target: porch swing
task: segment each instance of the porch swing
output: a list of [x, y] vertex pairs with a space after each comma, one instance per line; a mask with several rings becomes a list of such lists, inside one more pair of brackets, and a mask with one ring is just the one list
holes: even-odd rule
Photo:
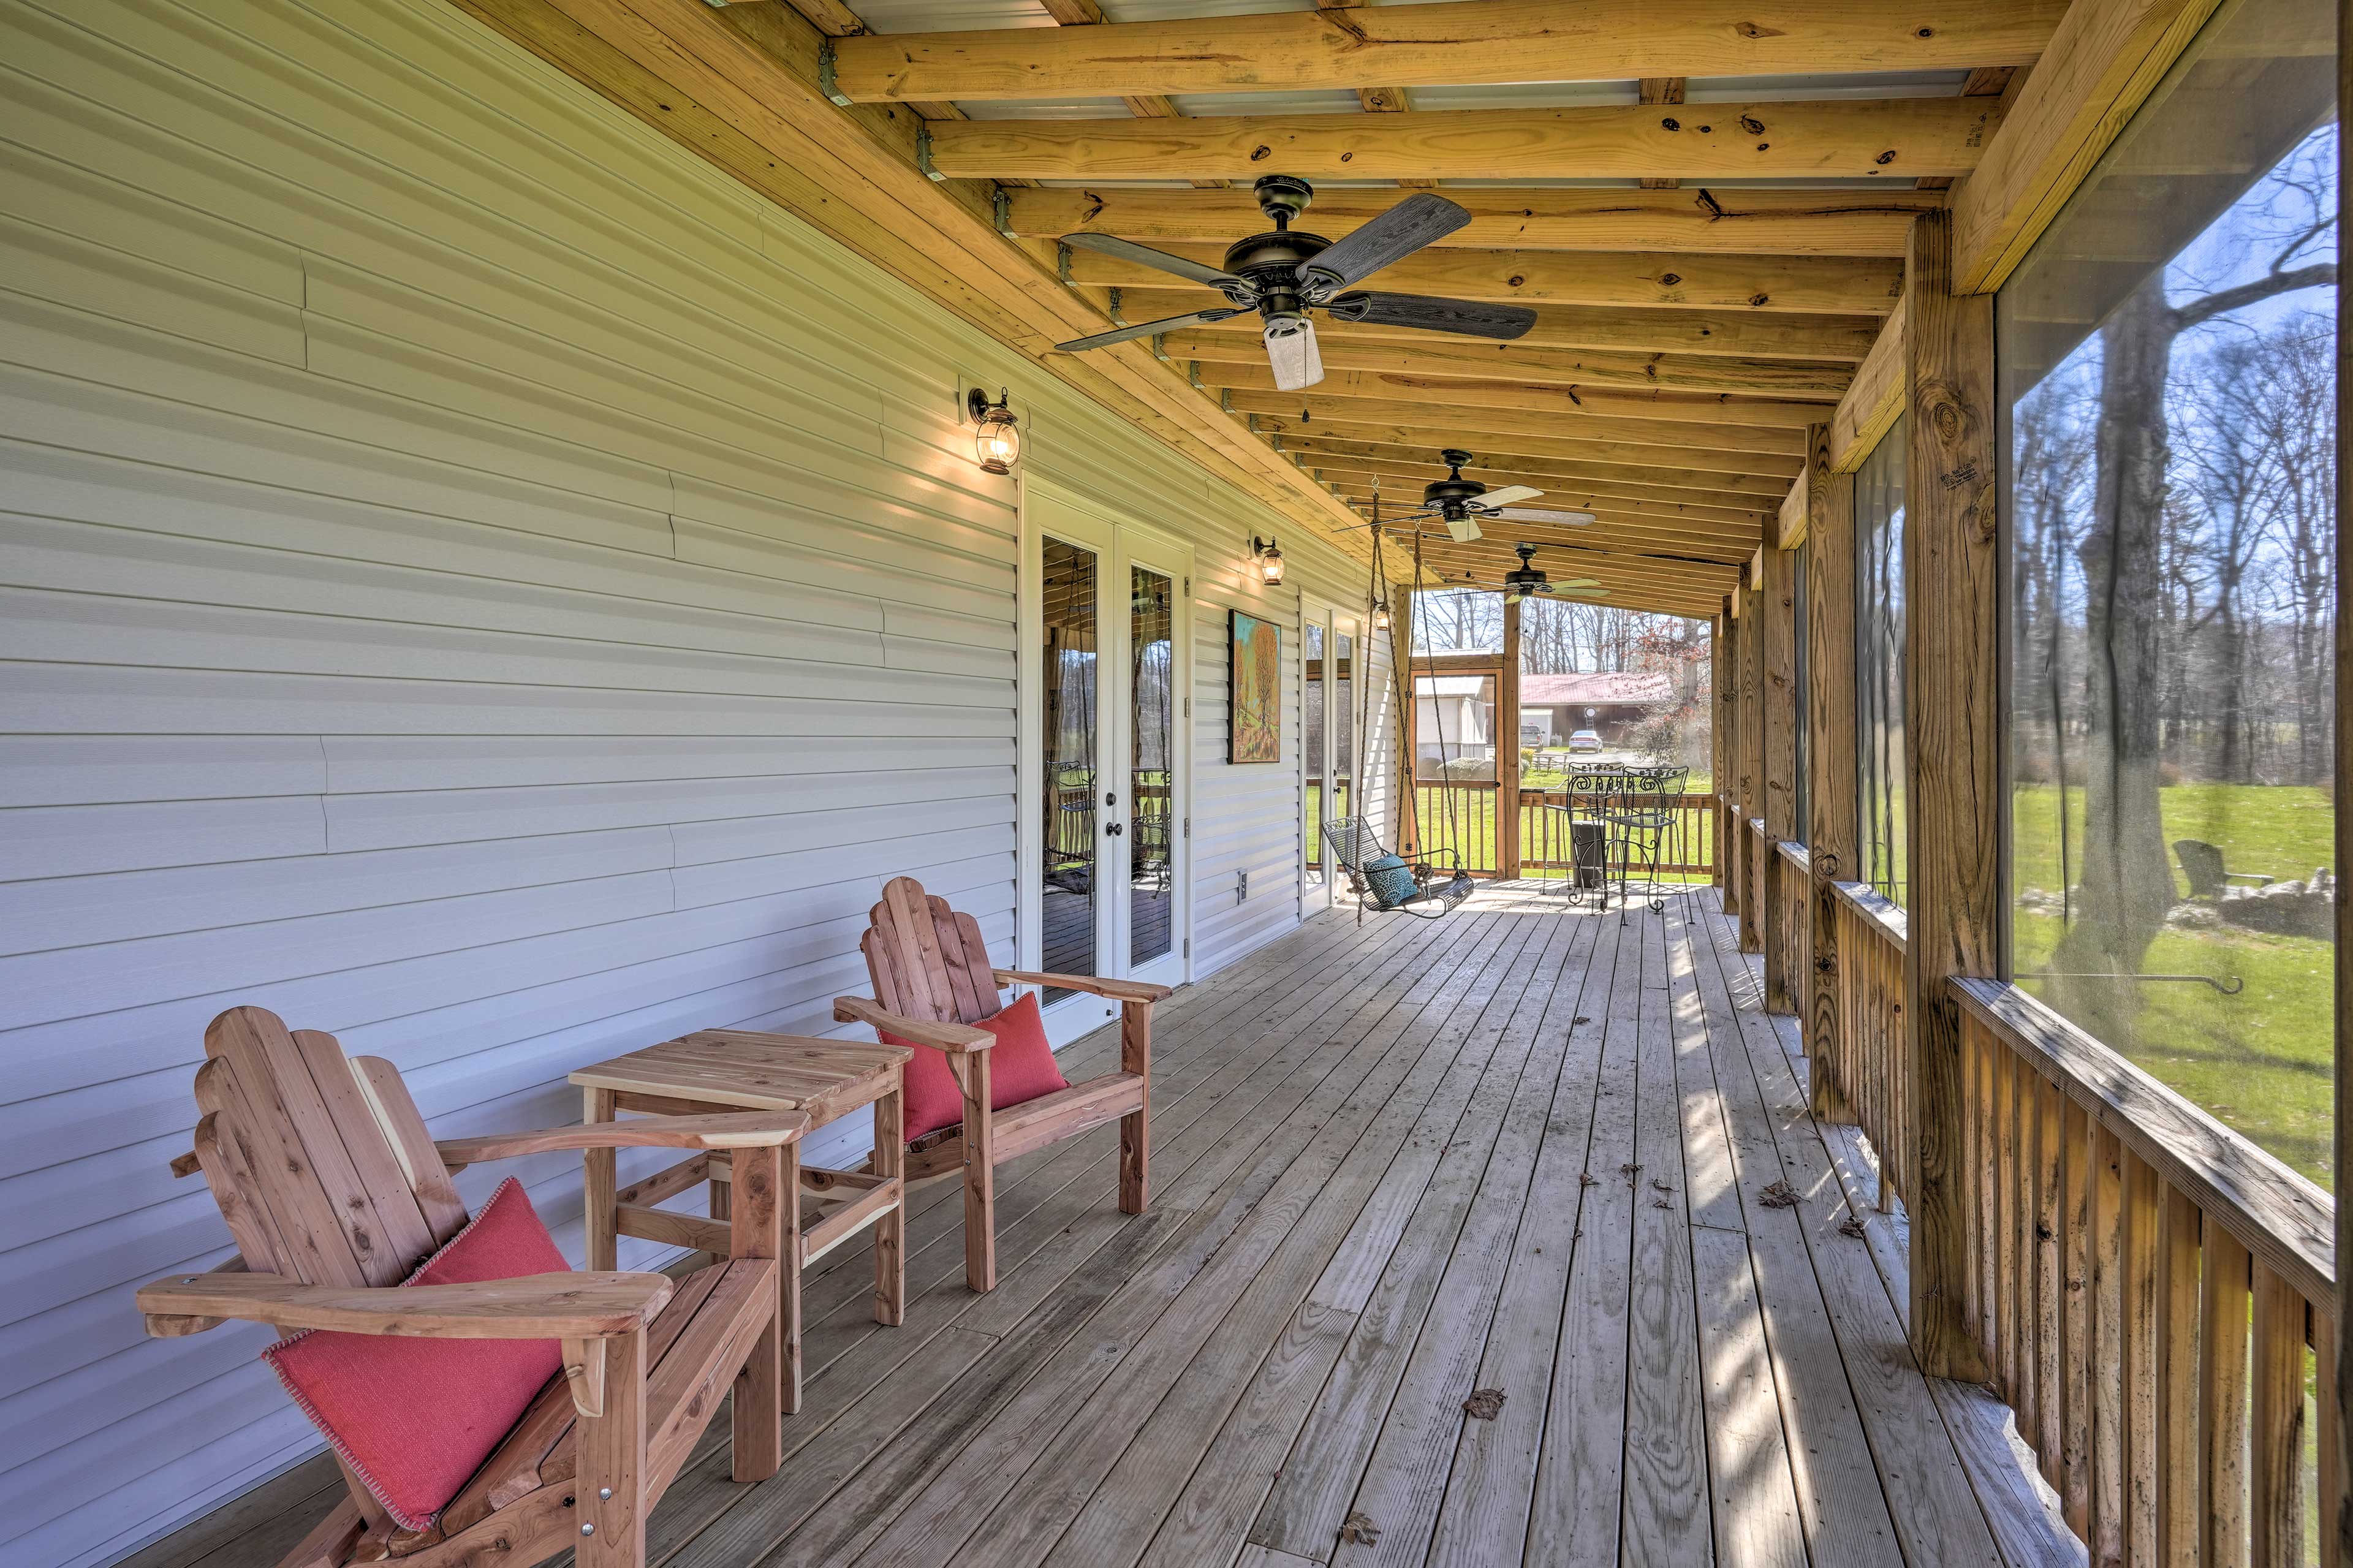
[[[1363, 817], [1352, 816], [1326, 819], [1322, 833], [1357, 901], [1359, 924], [1366, 912], [1405, 912], [1421, 919], [1440, 919], [1461, 905], [1474, 887], [1458, 852], [1451, 847], [1435, 852], [1452, 860], [1451, 871], [1437, 865], [1430, 854], [1412, 861], [1382, 844], [1374, 826]], [[1378, 490], [1376, 487], [1373, 501], [1371, 585], [1367, 602], [1381, 604], [1384, 585]], [[1396, 657], [1394, 627], [1389, 629], [1391, 666], [1405, 672], [1399, 688], [1402, 700], [1412, 701], [1410, 656], [1401, 666]], [[1408, 812], [1416, 811], [1411, 756], [1404, 757], [1404, 798]], [[1453, 791], [1447, 792], [1449, 843], [1459, 843]], [[1414, 589], [1419, 590], [1421, 572], [1420, 536], [1415, 533]], [[1447, 760], [1443, 722], [1438, 728], [1442, 773]], [[1355, 732], [1366, 733], [1360, 715]]]

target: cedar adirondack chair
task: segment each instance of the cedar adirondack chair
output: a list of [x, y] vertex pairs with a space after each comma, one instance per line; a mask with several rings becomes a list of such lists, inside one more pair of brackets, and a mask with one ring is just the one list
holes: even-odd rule
[[[357, 1333], [561, 1341], [564, 1370], [427, 1530], [404, 1530], [346, 1468], [349, 1494], [282, 1562], [280, 1568], [335, 1568], [361, 1561], [427, 1568], [500, 1563], [524, 1568], [570, 1547], [584, 1568], [637, 1568], [645, 1562], [645, 1521], [733, 1384], [733, 1478], [746, 1483], [772, 1477], [781, 1465], [781, 1392], [786, 1356], [797, 1354], [797, 1328], [780, 1274], [784, 1229], [776, 1195], [797, 1193], [798, 1111], [664, 1117], [433, 1142], [395, 1067], [380, 1058], [347, 1058], [332, 1035], [291, 1030], [263, 1008], [235, 1007], [212, 1022], [195, 1086], [201, 1114], [194, 1152], [173, 1163], [183, 1176], [202, 1170], [241, 1253], [211, 1273], [171, 1275], [137, 1295], [151, 1336], [192, 1335], [233, 1319]], [[652, 1273], [569, 1272], [470, 1284], [402, 1287], [400, 1282], [470, 1221], [448, 1174], [470, 1163], [554, 1151], [617, 1146], [728, 1149], [735, 1165], [730, 1257], [679, 1281]]]
[[[877, 996], [835, 1000], [836, 1020], [865, 1023], [899, 1039], [942, 1051], [964, 1097], [964, 1121], [910, 1144], [904, 1172], [908, 1181], [963, 1169], [967, 1282], [976, 1291], [992, 1290], [996, 1282], [994, 1166], [1118, 1118], [1121, 1121], [1120, 1209], [1130, 1214], [1145, 1212], [1147, 1191], [1151, 1010], [1171, 988], [1145, 983], [1003, 969], [991, 965], [977, 923], [904, 876], [886, 884], [860, 943]], [[1123, 1004], [1121, 1069], [997, 1111], [992, 1109], [989, 1051], [997, 1037], [973, 1026], [1001, 1009], [1000, 987], [1031, 984], [1088, 992]]]

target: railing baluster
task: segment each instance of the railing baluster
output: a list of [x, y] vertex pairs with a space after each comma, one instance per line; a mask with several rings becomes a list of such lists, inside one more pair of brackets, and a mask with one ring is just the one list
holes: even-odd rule
[[2316, 1385], [2320, 1406], [2317, 1437], [2318, 1542], [2320, 1568], [2340, 1568], [2336, 1522], [2343, 1502], [2343, 1456], [2338, 1444], [2337, 1423], [2329, 1418], [2329, 1402], [2333, 1401], [2337, 1374], [2337, 1339], [2325, 1317], [2316, 1313], [2314, 1326]]
[[2063, 1233], [2064, 1097], [2057, 1086], [2038, 1077], [2035, 1098], [2036, 1132], [2036, 1243], [2037, 1391], [2033, 1442], [2041, 1454], [2042, 1473], [2055, 1491], [2060, 1490], [2063, 1477], [2063, 1313], [2064, 1289]]
[[2222, 1226], [2208, 1225], [2202, 1236], [2199, 1408], [2200, 1412], [2201, 1568], [2246, 1568], [2249, 1563], [2247, 1441], [2250, 1390], [2249, 1334], [2249, 1253]]
[[2158, 1471], [2158, 1458], [2157, 1421], [2158, 1344], [2157, 1325], [2162, 1196], [2155, 1170], [2127, 1149], [2121, 1151], [2122, 1225], [2121, 1323], [2122, 1355], [2116, 1372], [2123, 1384], [2124, 1533], [2126, 1563], [2143, 1565], [2157, 1563]]
[[2157, 1520], [2157, 1561], [2167, 1568], [2194, 1568], [2199, 1560], [2198, 1411], [2200, 1215], [2194, 1203], [2168, 1182], [2163, 1187], [2158, 1263], [2156, 1433], [2159, 1491]]
[[2080, 1539], [2090, 1538], [2093, 1462], [2092, 1375], [2094, 1357], [2092, 1263], [2094, 1148], [2088, 1114], [2071, 1100], [2063, 1108], [2063, 1485], [2059, 1488], [2067, 1521]]
[[2124, 1218], [2121, 1143], [2115, 1132], [2095, 1124], [2090, 1173], [2092, 1206], [2093, 1426], [2092, 1534], [2085, 1539], [2096, 1562], [2122, 1562], [2124, 1555], [2125, 1463], [2127, 1451], [2125, 1367]]
[[2305, 1455], [2306, 1309], [2304, 1300], [2267, 1265], [2254, 1264], [2252, 1313], [2252, 1381], [2250, 1500], [2253, 1526], [2251, 1568], [2302, 1568], [2305, 1563], [2303, 1478]]

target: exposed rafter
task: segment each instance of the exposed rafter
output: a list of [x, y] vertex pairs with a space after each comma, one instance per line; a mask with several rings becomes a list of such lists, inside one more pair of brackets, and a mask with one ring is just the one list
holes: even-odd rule
[[1592, 0], [1573, 6], [1548, 0], [1462, 0], [1440, 4], [1156, 20], [1070, 31], [1020, 29], [896, 35], [844, 41], [835, 72], [841, 91], [854, 100], [1050, 99], [1092, 94], [1219, 92], [1377, 86], [1629, 80], [1642, 78], [1794, 74], [1836, 68], [1859, 72], [1916, 71], [2027, 63], [2043, 49], [2065, 8], [2063, 0], [1927, 0], [1905, 7], [1875, 0], [1690, 0], [1668, 9], [1646, 0]]
[[[1901, 297], [1902, 263], [1876, 258], [1741, 256], [1630, 252], [1525, 252], [1451, 249], [1425, 251], [1381, 270], [1367, 286], [1393, 291], [1532, 304], [1549, 303], [1637, 309], [1691, 308], [1804, 313], [1885, 315]], [[1068, 259], [1068, 275], [1074, 282], [1128, 287], [1166, 286], [1170, 277], [1143, 264], [1074, 247]], [[1214, 267], [1222, 263], [1225, 246], [1182, 242], [1159, 248]]]
[[[1942, 205], [1941, 195], [1890, 187], [1884, 190], [1786, 191], [1737, 188], [1657, 192], [1543, 189], [1484, 190], [1451, 188], [1444, 194], [1472, 215], [1469, 225], [1435, 241], [1440, 249], [1710, 252], [1757, 255], [1873, 256], [1901, 260], [1913, 216]], [[1075, 231], [1111, 234], [1157, 246], [1188, 241], [1221, 245], [1264, 227], [1262, 215], [1247, 188], [1202, 193], [1105, 187], [1101, 189], [1029, 188], [1009, 193], [1005, 216], [1010, 233], [1049, 240]], [[1336, 240], [1394, 205], [1396, 198], [1384, 191], [1342, 188], [1319, 192], [1302, 226]]]
[[[1584, 353], [1422, 333], [1420, 342], [1366, 341], [1333, 334], [1322, 342], [1321, 357], [1327, 371], [1346, 370], [1490, 379], [1504, 378], [1536, 384], [1632, 388], [1700, 394], [1831, 400], [1842, 395], [1853, 377], [1853, 367], [1844, 363], [1635, 353]], [[1263, 349], [1253, 335], [1197, 330], [1168, 333], [1160, 342], [1161, 352], [1176, 360], [1263, 364]]]
[[1705, 104], [1666, 112], [1636, 105], [1377, 115], [1280, 115], [1158, 121], [973, 121], [939, 122], [931, 126], [931, 158], [946, 177], [1063, 179], [1252, 178], [1274, 169], [1312, 178], [1436, 179], [1880, 177], [1905, 184], [1920, 175], [1966, 175], [1999, 120], [1999, 100], [1954, 98]]

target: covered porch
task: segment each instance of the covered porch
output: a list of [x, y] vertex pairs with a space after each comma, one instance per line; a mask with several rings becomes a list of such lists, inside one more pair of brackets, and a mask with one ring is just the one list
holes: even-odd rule
[[[806, 1279], [807, 1401], [786, 1423], [785, 1472], [753, 1489], [731, 1482], [724, 1414], [651, 1520], [649, 1559], [686, 1568], [840, 1564], [1428, 1563], [2055, 1564], [2084, 1560], [2011, 1439], [2009, 1410], [1978, 1386], [1924, 1377], [1905, 1342], [1903, 1248], [1865, 1142], [1812, 1121], [1793, 1023], [1762, 1011], [1760, 973], [1704, 886], [1627, 917], [1573, 910], [1543, 883], [1497, 883], [1442, 921], [1324, 915], [1170, 1004], [1156, 1046], [1153, 1212], [1124, 1217], [1098, 1201], [1113, 1128], [1024, 1159], [999, 1174], [1001, 1284], [986, 1298], [966, 1290], [953, 1182], [924, 1190], [910, 1221], [906, 1326], [872, 1323], [864, 1245], [832, 1253]], [[343, 1490], [322, 1459], [129, 1560], [132, 1568], [268, 1568]], [[1073, 1076], [1117, 1057], [1113, 1030], [1069, 1047]]]

